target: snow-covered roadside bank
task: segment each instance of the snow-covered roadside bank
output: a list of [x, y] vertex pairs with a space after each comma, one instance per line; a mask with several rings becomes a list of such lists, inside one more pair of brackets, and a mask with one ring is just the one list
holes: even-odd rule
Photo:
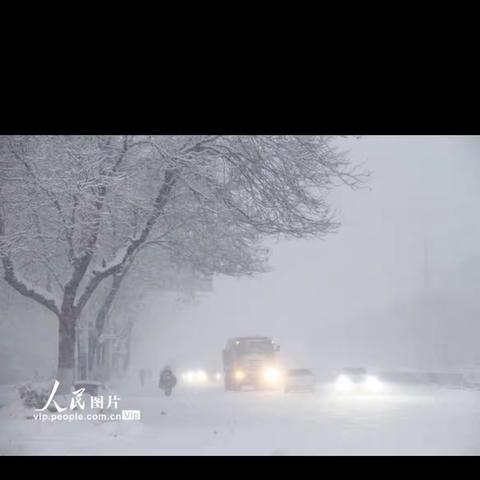
[[[127, 454], [122, 448], [122, 440], [141, 426], [135, 422], [103, 422], [90, 420], [78, 421], [42, 421], [32, 416], [37, 413], [30, 409], [26, 409], [18, 399], [0, 410], [0, 455], [89, 455], [116, 454], [115, 448], [119, 446], [119, 454]], [[116, 439], [116, 445], [112, 444], [112, 439]]]
[[365, 455], [480, 455], [480, 393], [421, 388], [362, 398], [340, 398], [321, 388], [316, 394], [288, 394], [269, 392], [225, 392], [220, 388], [191, 389], [179, 387], [170, 398], [163, 397], [153, 386], [142, 391], [119, 388], [121, 409], [136, 409], [141, 411], [142, 421], [119, 421], [106, 423], [80, 422], [43, 422], [25, 419], [24, 412], [20, 415], [18, 403], [0, 409], [0, 453], [18, 455], [301, 455]]

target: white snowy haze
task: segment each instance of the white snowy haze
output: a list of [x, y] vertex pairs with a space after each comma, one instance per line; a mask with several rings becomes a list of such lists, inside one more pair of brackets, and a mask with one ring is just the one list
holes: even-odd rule
[[221, 350], [228, 337], [261, 334], [271, 336], [281, 345], [282, 360], [288, 365], [311, 367], [321, 371], [346, 366], [429, 368], [458, 368], [480, 362], [478, 343], [480, 336], [480, 225], [478, 217], [480, 202], [480, 141], [478, 137], [450, 136], [366, 136], [338, 140], [356, 163], [363, 163], [371, 173], [366, 186], [355, 192], [345, 186], [333, 191], [330, 198], [341, 224], [338, 233], [327, 236], [324, 240], [270, 240], [267, 244], [271, 252], [269, 272], [246, 278], [215, 277], [213, 291], [196, 295], [195, 302], [183, 303], [180, 294], [150, 291], [136, 314], [131, 362], [134, 369], [143, 366], [158, 368], [167, 362], [175, 366], [221, 368]]
[[[235, 278], [215, 275], [211, 287], [198, 292], [187, 289], [211, 270], [228, 273], [258, 271], [263, 260], [263, 249], [242, 249], [255, 243], [258, 233], [253, 229], [267, 220], [281, 218], [280, 231], [299, 233], [290, 227], [291, 209], [267, 209], [268, 216], [255, 217], [246, 231], [236, 225], [236, 216], [222, 215], [224, 202], [228, 213], [244, 206], [243, 195], [249, 198], [249, 182], [223, 175], [224, 180], [205, 191], [221, 191], [231, 178], [241, 203], [227, 204], [229, 197], [221, 195], [211, 208], [209, 201], [197, 202], [218, 163], [209, 163], [209, 149], [196, 140], [199, 163], [189, 162], [190, 156], [181, 157], [190, 170], [182, 177], [189, 189], [170, 190], [169, 205], [150, 243], [156, 248], [142, 250], [137, 263], [122, 264], [114, 278], [98, 288], [76, 321], [76, 384], [89, 385], [91, 390], [118, 395], [119, 409], [116, 419], [101, 414], [88, 421], [63, 419], [55, 411], [35, 417], [58, 374], [71, 368], [59, 368], [58, 352], [65, 354], [64, 326], [45, 296], [42, 305], [19, 294], [0, 277], [0, 455], [480, 455], [480, 136], [373, 136], [339, 138], [335, 140], [353, 164], [371, 173], [356, 191], [345, 184], [331, 189], [328, 203], [340, 225], [336, 233], [306, 240], [264, 237], [269, 250], [268, 272]], [[109, 222], [104, 224], [105, 241], [97, 244], [94, 272], [102, 272], [132, 242], [132, 231], [120, 227], [121, 238], [117, 238], [115, 225], [122, 225], [144, 209], [156, 216], [160, 211], [150, 198], [164, 198], [172, 184], [163, 163], [153, 172], [166, 177], [161, 183], [151, 174], [149, 156], [142, 164], [134, 149], [125, 176], [113, 177]], [[246, 389], [248, 392], [234, 391], [232, 379], [241, 380], [243, 367], [221, 375], [183, 375], [192, 369], [222, 371], [222, 351], [228, 339], [235, 336], [268, 335], [280, 346], [279, 359], [285, 368], [311, 368], [315, 375], [300, 375], [262, 363], [262, 377], [271, 388]], [[299, 218], [306, 219], [303, 187], [318, 157], [292, 150], [289, 140], [278, 150], [281, 161], [259, 182], [266, 186], [256, 206], [268, 203], [269, 197], [294, 198], [286, 204], [300, 205]], [[26, 189], [23, 182], [3, 183], [0, 209], [14, 216], [9, 218], [11, 228], [31, 225], [17, 213], [24, 203], [23, 191], [38, 191], [31, 178]], [[29, 250], [14, 248], [17, 236], [9, 240], [7, 251], [14, 251], [16, 265], [28, 266], [29, 256], [40, 245], [27, 238]], [[42, 268], [31, 268], [33, 280], [64, 295], [66, 289]], [[172, 392], [159, 381], [160, 369], [169, 363], [179, 380]], [[65, 143], [90, 159], [91, 145], [97, 143], [75, 138]], [[337, 376], [338, 368], [363, 367], [369, 373], [352, 382], [346, 373]], [[49, 211], [36, 208], [45, 223], [45, 232], [57, 231]], [[177, 141], [171, 137], [158, 137], [152, 145], [170, 147], [176, 153]], [[188, 185], [206, 161], [210, 173], [198, 184]], [[40, 167], [54, 165], [41, 150], [34, 157]], [[57, 142], [56, 136], [40, 143], [54, 151], [66, 142]], [[48, 243], [47, 258], [56, 258], [60, 250]], [[103, 331], [96, 346], [85, 333]], [[96, 211], [96, 197], [79, 196]], [[17, 197], [9, 208], [5, 184]], [[115, 296], [110, 294], [126, 272], [128, 275]], [[123, 417], [124, 412], [138, 414], [135, 422]], [[290, 165], [300, 166], [300, 177], [287, 168]], [[58, 271], [66, 276], [69, 272], [59, 260]], [[293, 388], [296, 379], [307, 391]], [[300, 234], [311, 231], [300, 222]], [[111, 311], [105, 307], [109, 298], [114, 300]], [[258, 164], [246, 158], [241, 166]], [[88, 384], [103, 381], [108, 388]], [[288, 195], [278, 195], [286, 184]], [[57, 177], [62, 192], [62, 174]]]

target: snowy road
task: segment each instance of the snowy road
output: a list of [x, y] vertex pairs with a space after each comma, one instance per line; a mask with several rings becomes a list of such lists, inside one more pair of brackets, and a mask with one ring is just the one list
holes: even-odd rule
[[139, 409], [142, 413], [142, 420], [114, 422], [97, 425], [87, 422], [67, 422], [45, 423], [12, 417], [7, 408], [0, 409], [0, 454], [49, 454], [194, 455], [455, 455], [480, 455], [480, 392], [442, 389], [410, 388], [376, 396], [343, 398], [333, 395], [325, 386], [314, 394], [288, 394], [269, 392], [225, 392], [220, 388], [191, 389], [178, 387], [171, 398], [162, 397], [153, 387], [139, 392], [126, 389], [120, 390], [121, 400], [119, 409]]

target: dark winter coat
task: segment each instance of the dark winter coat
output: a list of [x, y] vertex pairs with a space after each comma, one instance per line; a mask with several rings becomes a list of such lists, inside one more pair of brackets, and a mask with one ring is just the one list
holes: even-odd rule
[[170, 388], [170, 389], [174, 388], [177, 382], [176, 376], [169, 370], [165, 370], [161, 372], [159, 382], [159, 388], [163, 389]]

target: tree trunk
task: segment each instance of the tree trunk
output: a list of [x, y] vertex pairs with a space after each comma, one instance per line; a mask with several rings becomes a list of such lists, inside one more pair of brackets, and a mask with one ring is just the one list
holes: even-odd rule
[[128, 368], [129, 370], [131, 351], [131, 335], [133, 327], [133, 323], [129, 318], [127, 334], [126, 347], [126, 353], [124, 361], [123, 369], [123, 373], [127, 372]]
[[59, 317], [58, 343], [59, 347], [58, 352], [58, 366], [57, 379], [59, 382], [58, 394], [63, 395], [71, 393], [71, 389], [74, 378], [74, 374], [75, 360], [74, 356], [75, 348], [75, 318], [72, 312], [64, 313]]
[[[113, 275], [111, 287], [97, 315], [95, 323], [95, 333], [89, 339], [90, 342], [89, 347], [91, 350], [91, 358], [95, 358], [95, 353], [100, 346], [98, 341], [100, 336], [104, 331], [106, 320], [111, 309], [123, 279], [128, 271], [128, 267], [123, 270], [121, 274], [117, 274]], [[93, 363], [92, 361], [90, 368], [92, 374]]]

